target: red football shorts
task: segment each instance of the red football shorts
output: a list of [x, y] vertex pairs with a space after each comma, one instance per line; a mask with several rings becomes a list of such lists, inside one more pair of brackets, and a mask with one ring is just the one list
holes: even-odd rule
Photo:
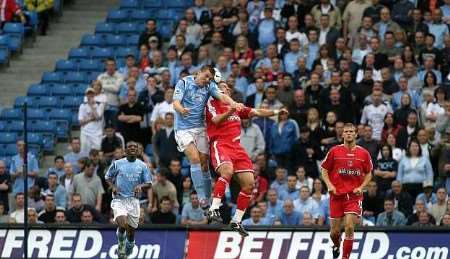
[[210, 154], [213, 167], [216, 171], [222, 164], [227, 163], [232, 163], [233, 167], [235, 173], [248, 172], [253, 172], [253, 165], [246, 151], [242, 148], [239, 142], [223, 141], [217, 141], [217, 140], [210, 143]]
[[330, 218], [342, 218], [346, 214], [354, 214], [360, 217], [362, 214], [362, 205], [363, 195], [357, 195], [352, 193], [350, 194], [336, 195], [330, 194]]

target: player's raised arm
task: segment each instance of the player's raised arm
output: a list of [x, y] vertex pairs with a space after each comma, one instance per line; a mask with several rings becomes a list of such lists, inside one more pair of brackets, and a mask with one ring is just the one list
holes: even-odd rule
[[258, 117], [271, 117], [279, 114], [280, 113], [288, 113], [287, 109], [283, 108], [279, 110], [260, 109], [252, 109], [252, 110], [249, 115], [251, 117], [257, 116]]

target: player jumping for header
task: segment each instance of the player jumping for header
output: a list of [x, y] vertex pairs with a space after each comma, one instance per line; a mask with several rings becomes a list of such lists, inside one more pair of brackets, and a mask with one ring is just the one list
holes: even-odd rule
[[242, 109], [242, 104], [238, 104], [232, 100], [229, 96], [222, 94], [219, 90], [216, 83], [220, 81], [220, 72], [211, 66], [203, 66], [196, 74], [182, 78], [176, 85], [173, 100], [173, 106], [176, 111], [175, 118], [175, 138], [180, 152], [184, 152], [190, 163], [190, 167], [192, 182], [200, 200], [201, 208], [206, 209], [209, 204], [209, 200], [211, 196], [211, 177], [208, 166], [208, 158], [209, 148], [205, 130], [204, 111], [208, 98], [211, 96], [224, 102], [238, 109]]
[[338, 258], [340, 253], [341, 231], [341, 225], [344, 221], [345, 229], [345, 239], [343, 243], [343, 254], [342, 259], [349, 259], [353, 244], [354, 226], [361, 217], [362, 211], [363, 190], [370, 181], [372, 177], [371, 173], [373, 168], [370, 153], [365, 149], [356, 145], [356, 130], [353, 124], [348, 123], [344, 125], [344, 129], [343, 134], [344, 144], [338, 145], [331, 148], [321, 165], [323, 179], [330, 193], [330, 221], [331, 225], [330, 236], [333, 243], [333, 258]]
[[[212, 204], [207, 214], [209, 221], [221, 221], [219, 208], [226, 189], [234, 173], [236, 173], [240, 183], [241, 189], [237, 199], [237, 208], [230, 225], [232, 229], [237, 231], [243, 236], [247, 236], [248, 234], [241, 224], [242, 218], [250, 202], [254, 184], [253, 165], [248, 155], [240, 144], [241, 123], [240, 120], [255, 116], [268, 117], [276, 115], [281, 112], [288, 112], [285, 109], [272, 111], [264, 109], [253, 109], [245, 106], [241, 111], [237, 111], [235, 107], [230, 106], [221, 101], [210, 98], [207, 103], [206, 116], [207, 133], [210, 141], [210, 152], [212, 163], [215, 170], [220, 176], [214, 187], [213, 198]], [[219, 89], [226, 95], [230, 95], [229, 89], [226, 83], [222, 81], [219, 84]]]
[[135, 230], [138, 226], [140, 213], [140, 206], [139, 197], [143, 189], [150, 188], [152, 179], [149, 170], [145, 163], [137, 158], [138, 152], [138, 144], [135, 142], [128, 142], [126, 148], [126, 157], [113, 162], [106, 173], [105, 178], [108, 183], [112, 188], [113, 198], [111, 205], [114, 215], [114, 220], [118, 226], [116, 234], [118, 239], [118, 255], [120, 259], [124, 259], [132, 253], [135, 244], [134, 237]]

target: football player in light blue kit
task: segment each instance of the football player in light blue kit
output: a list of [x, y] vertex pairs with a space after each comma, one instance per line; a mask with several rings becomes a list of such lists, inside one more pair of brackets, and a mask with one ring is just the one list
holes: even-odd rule
[[140, 213], [140, 208], [139, 197], [143, 189], [151, 187], [152, 180], [149, 169], [145, 163], [137, 158], [138, 152], [138, 143], [130, 141], [126, 147], [126, 157], [113, 162], [106, 173], [105, 178], [108, 183], [112, 188], [113, 198], [111, 205], [114, 215], [114, 220], [118, 226], [116, 234], [118, 239], [118, 254], [119, 258], [124, 259], [132, 253], [135, 244], [134, 237], [135, 230], [138, 226]]
[[244, 106], [235, 102], [228, 96], [220, 92], [216, 82], [220, 82], [221, 79], [220, 72], [211, 66], [204, 66], [194, 75], [188, 76], [180, 79], [176, 85], [173, 100], [173, 106], [176, 111], [175, 118], [175, 138], [180, 152], [184, 152], [190, 163], [191, 178], [195, 189], [198, 195], [202, 208], [205, 209], [209, 206], [209, 200], [211, 196], [211, 177], [208, 166], [208, 161], [209, 147], [205, 130], [205, 118], [204, 114], [208, 98], [211, 96], [222, 101], [239, 110]]

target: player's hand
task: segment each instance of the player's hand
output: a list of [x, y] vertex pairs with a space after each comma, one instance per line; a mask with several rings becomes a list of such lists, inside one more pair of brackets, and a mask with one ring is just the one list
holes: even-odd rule
[[242, 111], [244, 108], [245, 107], [244, 104], [240, 103], [235, 103], [237, 102], [234, 103], [237, 111]]
[[181, 112], [182, 115], [185, 116], [189, 115], [190, 112], [189, 109], [185, 108], [183, 108]]
[[328, 191], [331, 195], [332, 194], [336, 195], [337, 193], [336, 189], [334, 185], [330, 185], [329, 187], [328, 185]]
[[362, 193], [362, 188], [360, 187], [356, 188], [353, 190], [353, 193], [357, 195], [361, 195]]
[[111, 190], [113, 195], [116, 195], [118, 192], [118, 188], [116, 186], [112, 186]]
[[134, 189], [134, 193], [135, 197], [139, 197], [142, 192], [142, 190], [141, 185], [137, 185]]

